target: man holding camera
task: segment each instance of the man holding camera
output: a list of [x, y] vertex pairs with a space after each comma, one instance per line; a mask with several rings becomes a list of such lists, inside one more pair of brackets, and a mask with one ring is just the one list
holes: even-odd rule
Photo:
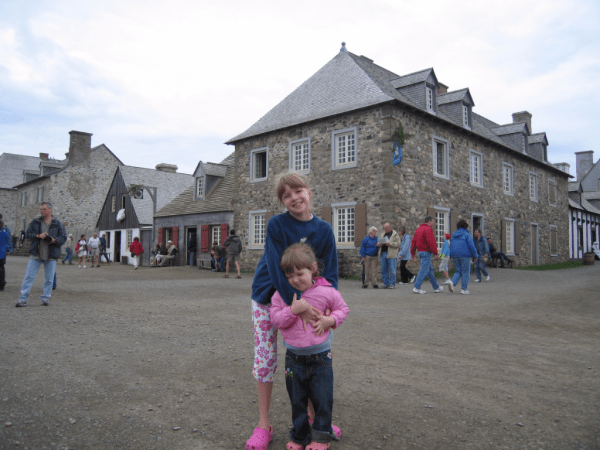
[[61, 247], [65, 242], [67, 238], [66, 232], [64, 227], [60, 221], [52, 216], [52, 204], [49, 202], [42, 202], [40, 208], [41, 216], [34, 219], [29, 225], [26, 232], [26, 238], [31, 241], [30, 250], [30, 257], [23, 282], [21, 288], [21, 294], [18, 302], [15, 306], [20, 307], [27, 306], [28, 297], [36, 276], [39, 270], [40, 266], [44, 265], [45, 281], [41, 298], [43, 306], [48, 306], [51, 295], [57, 260], [60, 256], [61, 251]]

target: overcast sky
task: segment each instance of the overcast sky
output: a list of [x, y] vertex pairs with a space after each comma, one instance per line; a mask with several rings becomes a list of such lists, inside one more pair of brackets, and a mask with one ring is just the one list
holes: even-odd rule
[[469, 87], [475, 103], [474, 111], [500, 124], [512, 123], [512, 112], [527, 110], [532, 114], [532, 132], [547, 132], [550, 162], [568, 162], [575, 175], [575, 151], [596, 150], [594, 162], [600, 157], [597, 133], [600, 123], [600, 3], [596, 0], [487, 0], [359, 0], [249, 1], [135, 0], [73, 1], [1, 0], [0, 5], [0, 152], [34, 155], [45, 152], [60, 160], [68, 150], [70, 130], [93, 132], [92, 145], [106, 144], [125, 164], [151, 168], [160, 163], [177, 164], [180, 172], [191, 173], [199, 161], [221, 162], [234, 148], [222, 143], [244, 131], [337, 54], [343, 40], [351, 52], [371, 58], [382, 67], [401, 75], [432, 67], [440, 81], [453, 90]]

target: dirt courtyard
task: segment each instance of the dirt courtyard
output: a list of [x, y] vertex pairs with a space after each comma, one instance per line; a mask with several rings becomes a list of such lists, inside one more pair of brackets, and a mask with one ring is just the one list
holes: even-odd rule
[[[258, 419], [256, 383], [252, 376], [253, 338], [250, 310], [251, 274], [244, 274], [241, 280], [189, 267], [151, 268], [114, 265], [91, 269], [58, 264], [58, 287], [46, 308], [39, 301], [44, 276], [39, 272], [26, 308], [15, 308], [28, 258], [9, 256], [6, 264], [8, 285], [0, 295], [0, 449], [243, 449]], [[426, 295], [413, 295], [411, 286], [399, 286], [394, 290], [360, 289], [360, 281], [341, 280], [339, 289], [350, 308], [349, 318], [335, 333], [333, 349], [335, 384], [334, 423], [343, 430], [341, 441], [332, 443], [331, 449], [600, 449], [600, 263], [592, 266], [546, 272], [490, 269], [491, 282], [469, 283], [470, 295], [431, 292], [431, 284], [425, 283]], [[270, 412], [275, 435], [269, 449], [285, 449], [292, 417], [283, 374], [284, 349], [279, 336], [279, 365]]]

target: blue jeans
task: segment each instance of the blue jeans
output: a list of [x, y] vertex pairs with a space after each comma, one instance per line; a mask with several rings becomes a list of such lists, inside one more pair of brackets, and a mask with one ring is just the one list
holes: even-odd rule
[[66, 252], [65, 256], [62, 260], [63, 264], [68, 258], [69, 264], [72, 264], [72, 251], [71, 249], [67, 247], [65, 250], [66, 250]]
[[194, 255], [195, 257], [195, 252], [188, 252], [188, 265], [192, 266], [195, 264]]
[[[333, 402], [333, 375], [331, 354], [330, 350], [312, 355], [297, 355], [288, 350], [285, 357], [285, 372], [286, 386], [292, 407], [293, 428], [290, 432], [290, 439], [299, 444], [306, 445], [312, 441], [323, 443], [329, 443], [335, 435], [331, 427], [331, 422]], [[307, 407], [309, 397], [312, 402], [315, 410], [315, 418], [311, 431]]]
[[381, 261], [382, 279], [384, 286], [394, 285], [396, 284], [397, 258], [387, 258], [387, 252], [383, 252], [385, 253], [381, 253]]
[[463, 290], [467, 290], [470, 277], [470, 257], [453, 257], [453, 260], [455, 268], [455, 273], [452, 279], [453, 285], [457, 285], [460, 278], [461, 280], [461, 287]]
[[108, 257], [108, 254], [106, 253], [106, 249], [101, 249], [99, 256], [99, 258], [98, 260], [100, 264], [101, 260], [103, 255], [107, 263], [110, 263], [110, 261]]
[[421, 267], [418, 273], [416, 281], [414, 286], [416, 289], [420, 289], [425, 277], [428, 277], [431, 283], [434, 290], [436, 290], [439, 288], [439, 284], [437, 283], [431, 261], [432, 253], [419, 251], [418, 254], [421, 261]]
[[479, 258], [475, 260], [475, 272], [477, 279], [481, 281], [482, 277], [481, 276], [481, 271], [486, 277], [489, 276], [489, 275], [485, 267], [485, 263], [483, 261], [481, 257], [479, 257]]
[[21, 288], [21, 294], [19, 297], [19, 301], [23, 303], [27, 302], [30, 291], [40, 267], [43, 263], [44, 268], [45, 278], [43, 289], [43, 294], [40, 298], [44, 301], [48, 301], [51, 296], [56, 266], [56, 260], [47, 260], [43, 261], [36, 259], [30, 259], [27, 266], [25, 276]]

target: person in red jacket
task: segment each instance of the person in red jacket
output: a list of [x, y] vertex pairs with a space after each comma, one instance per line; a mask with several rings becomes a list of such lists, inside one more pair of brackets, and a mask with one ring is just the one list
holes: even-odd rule
[[133, 260], [134, 270], [137, 269], [138, 265], [140, 262], [141, 258], [141, 254], [145, 252], [139, 240], [138, 236], [134, 237], [133, 241], [130, 245], [130, 250], [132, 254]]
[[425, 294], [427, 291], [420, 289], [425, 277], [428, 277], [431, 283], [435, 293], [439, 293], [444, 288], [437, 283], [431, 261], [432, 255], [438, 260], [437, 245], [433, 231], [434, 221], [433, 217], [427, 216], [424, 221], [416, 231], [411, 244], [411, 253], [414, 259], [417, 250], [421, 263], [421, 267], [418, 273], [413, 290], [414, 293]]

